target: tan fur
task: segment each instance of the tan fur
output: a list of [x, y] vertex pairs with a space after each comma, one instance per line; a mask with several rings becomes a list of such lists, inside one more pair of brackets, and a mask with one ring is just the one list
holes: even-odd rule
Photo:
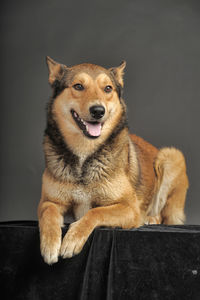
[[[113, 131], [120, 122], [125, 108], [119, 100], [117, 92], [111, 77], [106, 69], [95, 65], [85, 64], [69, 68], [56, 63], [48, 57], [47, 61], [49, 68], [49, 80], [52, 85], [54, 79], [64, 76], [60, 70], [68, 69], [67, 86], [55, 99], [52, 106], [52, 112], [60, 133], [68, 147], [79, 158], [74, 165], [66, 165], [64, 157], [58, 155], [50, 138], [46, 135], [44, 141], [44, 149], [47, 165], [43, 175], [41, 200], [38, 209], [41, 243], [41, 253], [48, 264], [56, 263], [60, 254], [64, 259], [79, 253], [88, 237], [96, 226], [106, 226], [128, 228], [136, 227], [146, 224], [181, 224], [184, 220], [184, 205], [188, 182], [184, 157], [180, 151], [174, 148], [164, 148], [159, 150], [136, 135], [129, 135], [128, 130], [125, 126], [109, 144], [107, 140]], [[101, 134], [96, 140], [85, 137], [70, 113], [72, 107], [85, 121], [90, 118], [89, 109], [91, 105], [103, 105], [105, 109], [105, 114], [102, 120], [103, 124]], [[61, 228], [63, 224], [63, 217], [69, 210], [73, 211], [76, 221], [70, 225], [69, 229], [63, 240], [61, 240]], [[122, 77], [125, 63], [116, 68], [111, 69], [117, 81], [123, 85]], [[84, 91], [77, 91], [72, 86], [77, 83], [84, 84]], [[107, 94], [104, 90], [105, 85], [113, 86], [113, 91]], [[103, 146], [102, 151], [97, 150]]]

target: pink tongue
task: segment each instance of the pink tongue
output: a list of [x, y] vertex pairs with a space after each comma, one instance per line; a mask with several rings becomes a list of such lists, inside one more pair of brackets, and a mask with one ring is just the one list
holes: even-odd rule
[[85, 122], [87, 126], [87, 129], [90, 135], [93, 136], [100, 136], [101, 132], [101, 123], [94, 124], [86, 122]]

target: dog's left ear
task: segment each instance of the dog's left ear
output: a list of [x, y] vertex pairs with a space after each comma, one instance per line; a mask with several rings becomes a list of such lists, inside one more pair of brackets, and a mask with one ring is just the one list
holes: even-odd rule
[[48, 55], [46, 58], [46, 62], [48, 67], [49, 73], [49, 82], [52, 86], [56, 80], [60, 81], [62, 79], [64, 72], [64, 70], [65, 66], [60, 64], [56, 62], [51, 58]]
[[109, 70], [114, 76], [121, 86], [123, 87], [124, 84], [123, 81], [124, 70], [126, 66], [126, 61], [122, 61], [120, 65], [117, 67], [110, 68]]

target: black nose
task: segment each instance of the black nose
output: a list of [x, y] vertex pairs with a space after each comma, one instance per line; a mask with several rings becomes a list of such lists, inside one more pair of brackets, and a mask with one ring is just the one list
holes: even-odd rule
[[91, 116], [96, 119], [99, 119], [103, 117], [105, 113], [105, 108], [103, 106], [99, 105], [95, 105], [95, 106], [90, 107], [90, 110], [89, 108]]

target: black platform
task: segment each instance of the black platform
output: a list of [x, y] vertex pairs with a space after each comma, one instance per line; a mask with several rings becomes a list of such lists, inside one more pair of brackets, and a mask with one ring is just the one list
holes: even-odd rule
[[[94, 231], [80, 254], [70, 259], [64, 260], [60, 258], [58, 263], [51, 266], [44, 263], [40, 253], [38, 223], [33, 221], [16, 222], [6, 222], [0, 223], [0, 283], [1, 299], [52, 300], [74, 300], [79, 299], [84, 300], [88, 299], [93, 300], [133, 300], [142, 299], [196, 300], [200, 300], [200, 226], [164, 226], [152, 225], [130, 230], [103, 228], [98, 228]], [[63, 230], [63, 234], [67, 231], [68, 225]]]

